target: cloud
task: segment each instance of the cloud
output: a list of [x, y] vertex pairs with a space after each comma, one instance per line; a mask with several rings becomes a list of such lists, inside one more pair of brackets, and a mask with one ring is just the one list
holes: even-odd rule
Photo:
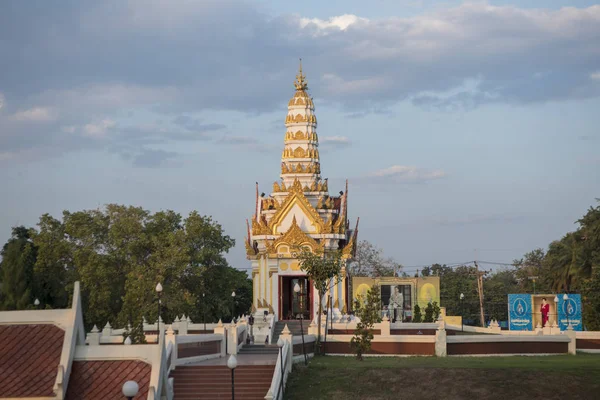
[[388, 183], [421, 183], [446, 177], [447, 173], [441, 170], [429, 170], [412, 166], [395, 165], [375, 171], [365, 177], [373, 182]]
[[0, 91], [0, 111], [3, 108], [5, 100], [4, 96]]
[[348, 137], [342, 136], [322, 136], [318, 139], [320, 144], [327, 148], [341, 148], [351, 146], [352, 142]]
[[[27, 122], [45, 122], [52, 121], [56, 119], [56, 115], [52, 111], [52, 110], [46, 107], [35, 107], [30, 109], [19, 111], [12, 115], [10, 118], [16, 121]], [[2, 101], [0, 97], [0, 107], [1, 109]]]
[[360, 18], [354, 15], [348, 14], [344, 14], [346, 15], [337, 16], [324, 20], [316, 18], [308, 19], [310, 18], [301, 18], [299, 21], [299, 26], [302, 28], [316, 28], [316, 32], [320, 32], [321, 34], [325, 34], [327, 30], [333, 29], [337, 30], [344, 31], [349, 27], [354, 24], [361, 22], [365, 22], [369, 21], [365, 18]]
[[[0, 80], [2, 113], [22, 119], [0, 118], [0, 147], [6, 153], [40, 149], [29, 154], [55, 154], [100, 146], [94, 139], [110, 137], [111, 146], [131, 143], [148, 142], [217, 139], [224, 126], [220, 120], [208, 121], [188, 116], [194, 114], [212, 115], [214, 111], [232, 111], [247, 115], [274, 111], [290, 97], [298, 57], [302, 55], [311, 93], [317, 103], [341, 107], [351, 118], [389, 109], [398, 102], [407, 101], [426, 109], [472, 109], [486, 103], [521, 104], [600, 97], [600, 85], [589, 84], [599, 79], [600, 5], [583, 8], [566, 7], [558, 10], [495, 6], [480, 2], [442, 8], [408, 18], [389, 17], [370, 19], [348, 14], [318, 20], [306, 15], [271, 15], [254, 2], [231, 0], [184, 1], [175, 7], [168, 0], [108, 0], [100, 3], [88, 1], [40, 2], [35, 13], [45, 18], [32, 18], [30, 8], [22, 1], [7, 7], [0, 3], [0, 37], [12, 38], [0, 44], [4, 62]], [[131, 114], [167, 121], [164, 126], [135, 127], [125, 120]], [[23, 119], [46, 125], [36, 131], [16, 124]], [[111, 120], [115, 126], [101, 124]]]
[[101, 138], [106, 136], [107, 132], [115, 128], [116, 124], [115, 122], [109, 119], [105, 119], [97, 123], [91, 123], [84, 125], [82, 130], [84, 135], [89, 137], [96, 138]]

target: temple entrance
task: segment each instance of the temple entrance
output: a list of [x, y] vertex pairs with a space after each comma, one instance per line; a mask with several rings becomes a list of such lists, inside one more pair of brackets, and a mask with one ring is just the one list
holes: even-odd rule
[[[305, 319], [310, 320], [311, 313], [310, 282], [305, 276], [280, 276], [280, 300], [279, 319], [283, 320], [300, 319], [301, 315]], [[301, 290], [297, 293], [293, 290], [297, 283]]]

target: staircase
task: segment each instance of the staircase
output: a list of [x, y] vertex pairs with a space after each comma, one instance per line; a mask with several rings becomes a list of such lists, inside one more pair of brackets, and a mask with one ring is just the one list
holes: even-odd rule
[[251, 355], [260, 354], [273, 354], [277, 355], [279, 352], [279, 347], [275, 344], [269, 345], [257, 344], [252, 345], [245, 345], [239, 350], [238, 354], [253, 354]]
[[[271, 342], [272, 344], [276, 344], [278, 340], [281, 333], [287, 324], [288, 328], [293, 336], [300, 336], [302, 331], [301, 330], [300, 320], [282, 320], [275, 323], [272, 341]], [[308, 334], [308, 327], [311, 321], [303, 320], [302, 323], [304, 332], [304, 336]]]
[[[227, 366], [217, 365], [207, 365], [203, 366], [180, 366], [169, 375], [174, 378], [174, 400], [198, 400], [202, 399], [219, 400], [231, 399], [231, 371]], [[262, 400], [269, 390], [274, 372], [275, 365], [240, 365], [235, 370], [235, 398], [239, 400]]]

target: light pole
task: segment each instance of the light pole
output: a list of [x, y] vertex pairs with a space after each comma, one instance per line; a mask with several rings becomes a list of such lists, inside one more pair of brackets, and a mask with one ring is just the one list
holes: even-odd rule
[[[305, 363], [306, 366], [307, 364], [307, 356], [305, 350], [305, 345], [303, 331], [303, 311], [305, 310], [300, 309], [300, 322], [301, 328], [302, 342], [302, 346]], [[299, 299], [301, 289], [299, 284], [297, 282], [294, 287], [294, 291], [296, 294]], [[298, 302], [301, 304], [304, 304], [302, 303]]]
[[157, 328], [157, 343], [159, 342], [160, 332], [160, 326], [159, 328], [161, 309], [161, 296], [163, 289], [163, 288], [160, 282], [156, 285], [155, 289], [158, 299], [158, 307]]
[[235, 298], [236, 294], [234, 290], [231, 294], [232, 300], [232, 322], [234, 322], [235, 316], [234, 318], [235, 314], [234, 308], [235, 306]]
[[[283, 350], [284, 342], [280, 336], [277, 342], [277, 346], [279, 347], [280, 358], [281, 370], [281, 376], [280, 389], [279, 394], [281, 394], [283, 390], [284, 380], [284, 376], [283, 355]], [[280, 397], [278, 394], [278, 398]]]
[[139, 390], [139, 386], [137, 382], [133, 381], [127, 381], [123, 384], [122, 388], [122, 392], [125, 397], [129, 400], [131, 400], [137, 395]]
[[206, 308], [205, 293], [202, 294], [203, 300], [203, 313], [204, 329], [204, 333], [206, 333]]
[[464, 293], [460, 293], [459, 299], [460, 297], [461, 321], [461, 331], [464, 331], [464, 308], [463, 306], [464, 296], [465, 298]]
[[34, 305], [36, 309], [37, 309], [40, 304], [39, 298], [38, 300], [37, 297], [34, 301]]
[[235, 400], [234, 379], [234, 373], [235, 369], [237, 366], [237, 359], [235, 355], [231, 354], [227, 362], [228, 369], [229, 367], [231, 371], [231, 382], [232, 400]]
[[563, 296], [563, 301], [565, 302], [565, 306], [562, 307], [565, 307], [565, 312], [567, 319], [567, 331], [570, 324], [569, 321], [569, 310], [568, 303], [567, 303], [569, 299], [568, 295], [565, 293]]

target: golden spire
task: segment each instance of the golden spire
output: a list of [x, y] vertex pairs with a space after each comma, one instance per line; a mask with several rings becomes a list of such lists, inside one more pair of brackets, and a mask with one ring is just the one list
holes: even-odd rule
[[302, 72], [302, 61], [300, 57], [299, 72], [296, 76], [296, 80], [294, 83], [295, 87], [297, 91], [304, 91], [308, 89], [307, 83], [306, 81], [306, 77]]

